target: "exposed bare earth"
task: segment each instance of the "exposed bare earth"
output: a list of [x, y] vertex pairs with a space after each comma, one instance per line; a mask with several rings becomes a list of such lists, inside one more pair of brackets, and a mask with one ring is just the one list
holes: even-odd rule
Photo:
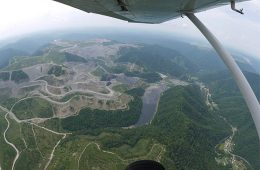
[[[50, 63], [44, 63], [22, 68], [22, 70], [28, 75], [29, 79], [20, 83], [16, 83], [10, 79], [6, 81], [0, 81], [0, 88], [2, 92], [0, 95], [1, 102], [8, 98], [15, 98], [17, 101], [13, 103], [10, 109], [5, 108], [4, 106], [0, 105], [1, 110], [6, 113], [5, 118], [7, 122], [7, 126], [4, 132], [4, 136], [5, 142], [9, 145], [17, 152], [12, 164], [12, 170], [15, 168], [16, 161], [18, 160], [21, 151], [18, 150], [15, 145], [6, 138], [6, 133], [9, 129], [10, 125], [8, 118], [12, 119], [19, 124], [24, 123], [32, 125], [32, 131], [35, 137], [33, 126], [40, 128], [50, 133], [61, 135], [61, 137], [53, 148], [44, 169], [47, 169], [53, 158], [55, 150], [63, 139], [65, 139], [68, 134], [54, 131], [45, 127], [39, 126], [38, 123], [54, 118], [64, 118], [78, 113], [82, 107], [87, 107], [107, 110], [124, 109], [128, 107], [128, 103], [132, 100], [132, 97], [112, 90], [113, 85], [121, 84], [121, 82], [114, 80], [110, 86], [105, 85], [107, 82], [100, 81], [100, 77], [97, 77], [91, 74], [95, 69], [100, 68], [105, 69], [94, 62], [90, 61], [85, 63], [75, 62], [65, 62], [61, 65], [58, 65], [63, 68], [65, 74], [58, 76], [48, 74], [48, 70], [58, 64]], [[103, 46], [99, 43], [107, 42], [104, 40], [97, 40], [94, 42], [89, 42], [85, 44], [80, 44], [68, 42], [55, 41], [54, 44], [58, 45], [61, 50], [87, 58], [91, 57], [93, 58], [102, 56], [105, 58], [110, 57], [117, 54], [119, 48], [130, 45], [124, 44], [120, 44], [108, 46]], [[52, 105], [54, 113], [52, 117], [42, 118], [36, 117], [20, 120], [13, 111], [13, 108], [19, 103], [32, 98], [40, 98], [46, 100]], [[27, 145], [26, 140], [23, 140], [26, 147]], [[11, 76], [11, 74], [15, 70], [9, 71]]]

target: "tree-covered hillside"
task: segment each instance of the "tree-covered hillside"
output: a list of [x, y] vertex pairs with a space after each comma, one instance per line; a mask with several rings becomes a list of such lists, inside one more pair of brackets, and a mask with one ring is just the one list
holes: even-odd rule
[[9, 48], [10, 49], [4, 49], [0, 50], [0, 69], [8, 65], [10, 60], [14, 57], [19, 56], [26, 56], [27, 54], [26, 52], [19, 50], [17, 50]]
[[[249, 161], [255, 169], [260, 169], [259, 159], [260, 161], [260, 144], [254, 124], [249, 111], [246, 105], [244, 100], [239, 91], [237, 86], [231, 77], [230, 73], [226, 71], [220, 71], [222, 72], [217, 72], [205, 75], [204, 74], [201, 78], [210, 88], [213, 95], [212, 97], [214, 101], [218, 104], [218, 109], [219, 107], [220, 114], [227, 118], [228, 121], [234, 126], [238, 128], [238, 131], [234, 138], [235, 142], [234, 153], [243, 157]], [[259, 100], [260, 98], [260, 75], [253, 73], [248, 72], [244, 72], [245, 75]]]
[[143, 67], [148, 71], [156, 72], [160, 72], [166, 74], [168, 74], [179, 77], [185, 74], [192, 72], [197, 71], [197, 67], [191, 62], [179, 53], [178, 52], [171, 49], [155, 45], [145, 45], [145, 46], [137, 48], [122, 48], [119, 54], [120, 56], [118, 60], [116, 61], [121, 62], [127, 62], [134, 63]]
[[[151, 126], [159, 133], [156, 133], [157, 139], [163, 142], [167, 147], [166, 156], [163, 162], [166, 165], [167, 169], [219, 169], [216, 163], [214, 147], [220, 140], [228, 134], [228, 129], [224, 122], [218, 117], [216, 113], [209, 111], [206, 105], [198, 87], [194, 86], [187, 87], [175, 87], [165, 92], [160, 101], [158, 112]], [[171, 168], [173, 164], [175, 168]]]
[[13, 71], [11, 76], [11, 80], [17, 83], [21, 83], [22, 82], [30, 80], [29, 79], [28, 75], [23, 71], [21, 70], [15, 70], [17, 71]]

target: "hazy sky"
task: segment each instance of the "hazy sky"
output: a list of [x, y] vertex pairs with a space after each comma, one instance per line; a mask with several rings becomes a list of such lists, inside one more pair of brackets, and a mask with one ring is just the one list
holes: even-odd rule
[[[113, 26], [124, 29], [138, 28], [139, 29], [146, 29], [171, 32], [199, 38], [203, 38], [199, 32], [187, 18], [181, 18], [166, 22], [158, 25], [140, 24], [129, 23], [127, 22], [95, 14], [89, 14], [65, 5], [49, 0], [0, 0], [0, 40], [26, 33], [63, 28], [92, 27], [100, 26], [104, 27], [109, 26]], [[237, 8], [244, 8], [245, 15], [241, 15], [232, 11], [228, 5], [220, 8], [214, 9], [199, 13], [197, 15], [206, 25], [219, 39], [219, 40], [225, 44], [260, 57], [260, 0], [253, 0], [237, 4]]]

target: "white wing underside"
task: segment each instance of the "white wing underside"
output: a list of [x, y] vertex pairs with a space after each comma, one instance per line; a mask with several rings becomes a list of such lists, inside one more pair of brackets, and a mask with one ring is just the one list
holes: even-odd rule
[[[84, 11], [99, 14], [116, 18], [130, 22], [145, 23], [161, 23], [181, 16], [185, 12], [193, 12], [193, 13], [206, 10], [220, 6], [229, 4], [231, 0], [54, 0], [56, 1], [76, 8]], [[247, 1], [245, 0], [236, 0], [236, 2]]]

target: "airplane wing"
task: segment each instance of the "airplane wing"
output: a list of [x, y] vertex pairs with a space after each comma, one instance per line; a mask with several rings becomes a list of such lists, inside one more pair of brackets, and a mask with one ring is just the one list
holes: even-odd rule
[[[179, 17], [186, 12], [193, 12], [193, 13], [206, 10], [220, 6], [229, 4], [231, 0], [53, 0], [68, 5], [87, 12], [99, 14], [116, 18], [130, 22], [145, 23], [149, 23], [153, 24], [160, 23]], [[246, 1], [248, 0], [236, 0], [236, 2]]]

